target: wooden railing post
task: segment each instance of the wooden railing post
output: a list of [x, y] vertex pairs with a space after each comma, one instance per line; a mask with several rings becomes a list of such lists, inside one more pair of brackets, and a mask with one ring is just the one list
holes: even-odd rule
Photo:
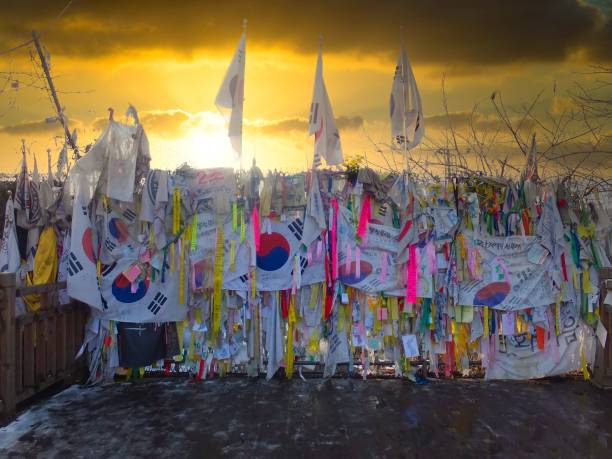
[[16, 291], [16, 275], [13, 273], [0, 273], [0, 398], [2, 401], [2, 416], [4, 422], [9, 422], [14, 418], [16, 411], [16, 401], [15, 384], [16, 376], [15, 372], [16, 352], [15, 346], [16, 340], [16, 323], [15, 319], [16, 315], [15, 307]]
[[612, 308], [603, 303], [608, 291], [612, 291], [612, 268], [603, 268], [599, 270], [600, 290], [600, 302], [601, 306], [600, 313], [600, 319], [603, 325], [608, 331], [607, 341], [603, 348], [600, 344], [598, 339], [596, 343], [597, 350], [592, 381], [595, 385], [605, 388], [612, 389]]

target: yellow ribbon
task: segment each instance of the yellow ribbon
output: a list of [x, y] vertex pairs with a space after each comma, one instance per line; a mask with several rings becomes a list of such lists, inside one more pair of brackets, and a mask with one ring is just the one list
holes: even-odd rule
[[195, 251], [197, 247], [197, 235], [198, 219], [198, 215], [199, 214], [195, 213], [192, 220], [191, 235], [190, 234], [191, 246], [191, 251]]
[[399, 315], [398, 298], [396, 297], [390, 297], [388, 301], [389, 308], [390, 312], [390, 317], [392, 321], [396, 321], [399, 320]]
[[185, 300], [184, 284], [185, 276], [185, 248], [187, 243], [185, 235], [183, 235], [181, 246], [180, 254], [179, 277], [179, 304], [184, 304]]
[[435, 312], [436, 314], [435, 307], [435, 302], [433, 299], [431, 302], [431, 321], [429, 325], [430, 330], [435, 330]]
[[294, 301], [294, 296], [292, 295], [290, 300], [289, 307], [288, 322], [287, 341], [287, 345], [285, 361], [285, 372], [288, 379], [292, 378], [294, 370], [294, 356], [293, 345], [294, 325], [296, 321]]
[[235, 241], [234, 239], [230, 239], [230, 271], [234, 273], [235, 267]]
[[583, 225], [578, 225], [577, 230], [578, 233], [580, 237], [584, 237], [593, 238], [595, 233], [595, 226], [592, 222], [591, 224], [587, 226]]
[[581, 346], [581, 357], [580, 355], [581, 363], [581, 368], [585, 382], [586, 381], [590, 380], [590, 375], [588, 370], [584, 346]]
[[149, 224], [149, 245], [150, 247], [154, 247], [155, 243], [155, 236], [153, 224]]
[[252, 269], [251, 281], [252, 281], [251, 287], [252, 299], [255, 299], [256, 295], [256, 269], [254, 266]]
[[223, 258], [224, 240], [222, 225], [218, 225], [214, 267], [213, 286], [213, 333], [216, 337], [220, 329], [221, 315], [222, 289]]
[[242, 244], [245, 240], [245, 224], [244, 209], [241, 209], [240, 218], [240, 240]]
[[238, 230], [238, 209], [237, 202], [233, 202], [232, 207], [232, 220], [233, 230], [236, 234]]
[[310, 294], [309, 305], [309, 309], [313, 310], [316, 306], [319, 294], [320, 283], [315, 283], [317, 284], [312, 284]]

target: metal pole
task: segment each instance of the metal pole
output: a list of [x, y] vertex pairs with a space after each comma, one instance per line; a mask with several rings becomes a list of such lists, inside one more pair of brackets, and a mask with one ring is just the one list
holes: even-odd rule
[[64, 128], [65, 136], [74, 153], [76, 159], [81, 158], [77, 147], [72, 137], [68, 128], [67, 122], [63, 114], [63, 111], [56, 92], [46, 59], [42, 51], [39, 39], [39, 35], [36, 31], [32, 31], [33, 40], [42, 65], [43, 71], [45, 75], [58, 116], [60, 122]]

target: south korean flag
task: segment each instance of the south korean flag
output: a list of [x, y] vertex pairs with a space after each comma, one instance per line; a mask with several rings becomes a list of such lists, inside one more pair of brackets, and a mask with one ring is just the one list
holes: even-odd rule
[[68, 267], [67, 290], [69, 296], [98, 309], [103, 309], [97, 277], [96, 260], [94, 247], [97, 247], [97, 242], [94, 238], [88, 207], [83, 198], [77, 193], [74, 198], [70, 250], [68, 257]]
[[104, 319], [126, 322], [136, 322], [140, 323], [181, 321], [185, 319], [187, 315], [188, 294], [189, 290], [187, 282], [189, 278], [188, 266], [185, 266], [185, 283], [184, 287], [185, 297], [184, 305], [179, 303], [179, 267], [172, 272], [167, 265], [163, 283], [158, 275], [155, 281], [141, 273], [134, 282], [130, 282], [123, 273], [129, 271], [137, 262], [137, 258], [127, 257], [120, 260], [103, 270], [101, 282], [102, 294], [106, 307], [103, 315]]

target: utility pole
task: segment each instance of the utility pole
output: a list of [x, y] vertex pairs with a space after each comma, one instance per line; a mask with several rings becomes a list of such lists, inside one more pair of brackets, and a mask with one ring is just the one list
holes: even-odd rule
[[41, 63], [51, 94], [58, 116], [60, 122], [64, 129], [66, 139], [73, 151], [75, 159], [79, 159], [80, 155], [77, 147], [71, 135], [65, 118], [63, 114], [63, 110], [60, 103], [52, 80], [47, 62], [42, 50], [39, 39], [39, 35], [36, 31], [32, 31], [32, 35], [37, 52], [40, 59]]

